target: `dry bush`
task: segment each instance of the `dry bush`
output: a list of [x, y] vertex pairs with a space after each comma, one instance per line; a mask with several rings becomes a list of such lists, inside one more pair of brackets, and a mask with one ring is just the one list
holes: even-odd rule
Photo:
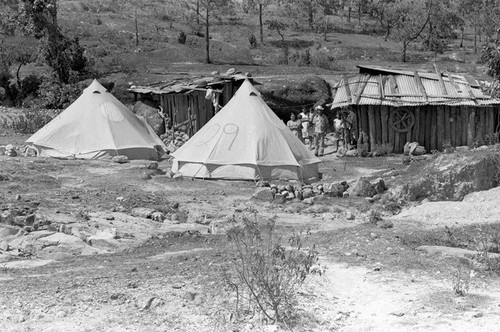
[[267, 321], [274, 322], [289, 323], [296, 315], [296, 294], [297, 290], [312, 271], [311, 267], [317, 262], [318, 254], [313, 248], [303, 248], [303, 238], [299, 235], [295, 235], [288, 239], [288, 247], [284, 246], [282, 237], [277, 233], [274, 220], [270, 220], [263, 224], [258, 224], [256, 214], [253, 220], [245, 216], [241, 219], [243, 225], [231, 229], [228, 233], [228, 238], [236, 255], [231, 270], [225, 272], [226, 283], [236, 294], [235, 306], [237, 315], [244, 313], [241, 303], [248, 303], [250, 311], [258, 311], [264, 315]]

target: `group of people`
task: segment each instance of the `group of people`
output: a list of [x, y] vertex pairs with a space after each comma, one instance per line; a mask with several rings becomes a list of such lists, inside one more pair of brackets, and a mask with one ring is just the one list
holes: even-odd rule
[[[291, 114], [290, 119], [287, 123], [288, 128], [305, 144], [309, 144], [309, 149], [314, 150], [314, 154], [317, 156], [324, 156], [325, 136], [330, 127], [328, 118], [324, 113], [324, 107], [320, 105], [308, 110], [303, 108], [301, 113], [298, 114], [298, 116], [293, 113]], [[333, 132], [334, 154], [338, 150], [340, 141], [345, 142], [346, 133], [350, 132], [352, 126], [354, 113], [351, 111], [347, 117], [343, 117], [343, 112], [339, 111], [333, 121]]]

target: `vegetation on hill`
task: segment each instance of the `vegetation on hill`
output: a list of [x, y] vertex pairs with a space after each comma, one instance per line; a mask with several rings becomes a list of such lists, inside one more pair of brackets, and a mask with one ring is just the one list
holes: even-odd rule
[[[165, 79], [169, 75], [188, 73], [208, 73], [221, 67], [225, 69], [236, 66], [241, 70], [260, 75], [318, 74], [323, 76], [352, 71], [356, 63], [365, 62], [380, 65], [432, 69], [432, 62], [437, 62], [439, 67], [454, 72], [467, 72], [482, 77], [485, 71], [479, 67], [481, 47], [494, 44], [497, 35], [495, 23], [500, 15], [500, 2], [488, 0], [289, 0], [152, 0], [148, 1], [104, 0], [73, 1], [67, 0], [8, 0], [0, 13], [0, 98], [5, 105], [36, 105], [53, 108], [62, 108], [78, 93], [80, 87], [74, 84], [91, 77], [106, 78], [117, 81], [115, 93], [120, 94], [129, 82], [142, 84]], [[490, 65], [497, 63], [486, 58], [486, 63]]]

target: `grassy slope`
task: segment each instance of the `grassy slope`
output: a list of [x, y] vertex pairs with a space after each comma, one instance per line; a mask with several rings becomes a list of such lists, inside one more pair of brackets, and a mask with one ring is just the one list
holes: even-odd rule
[[[477, 66], [477, 55], [472, 52], [471, 40], [467, 40], [465, 49], [457, 48], [458, 42], [452, 43], [448, 52], [437, 57], [429, 52], [419, 52], [416, 46], [411, 50], [409, 63], [399, 63], [400, 49], [398, 42], [384, 41], [383, 37], [375, 35], [378, 28], [375, 22], [363, 21], [360, 26], [356, 20], [349, 22], [338, 16], [328, 18], [336, 29], [328, 34], [326, 42], [322, 35], [307, 30], [305, 16], [299, 19], [286, 19], [281, 8], [270, 7], [266, 9], [264, 19], [281, 19], [294, 26], [293, 31], [290, 27], [284, 32], [285, 40], [290, 44], [292, 53], [303, 52], [307, 47], [313, 52], [322, 50], [335, 59], [329, 70], [310, 66], [287, 66], [279, 63], [284, 51], [276, 46], [280, 39], [278, 34], [265, 28], [265, 44], [251, 49], [247, 38], [253, 33], [258, 38], [258, 18], [256, 12], [244, 13], [238, 8], [236, 14], [223, 16], [221, 21], [214, 22], [211, 31], [211, 56], [213, 64], [205, 64], [205, 39], [195, 35], [197, 28], [194, 16], [185, 10], [185, 2], [170, 0], [165, 1], [155, 0], [128, 3], [124, 1], [102, 0], [76, 1], [60, 0], [59, 22], [68, 35], [78, 36], [94, 60], [101, 75], [117, 82], [115, 93], [122, 92], [130, 83], [145, 84], [159, 81], [183, 74], [207, 74], [215, 70], [224, 71], [233, 67], [245, 72], [250, 72], [257, 76], [314, 74], [323, 76], [334, 83], [340, 73], [356, 73], [356, 64], [372, 64], [413, 69], [432, 70], [432, 62], [436, 59], [440, 68], [455, 72], [467, 72], [484, 79], [484, 69]], [[138, 47], [135, 41], [135, 16], [136, 4], [140, 38]], [[177, 38], [181, 31], [187, 32], [188, 37], [185, 45], [179, 44]]]

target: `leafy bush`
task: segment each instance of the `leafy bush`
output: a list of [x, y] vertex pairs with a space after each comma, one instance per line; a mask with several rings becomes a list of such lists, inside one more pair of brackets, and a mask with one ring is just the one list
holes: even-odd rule
[[26, 134], [30, 134], [34, 133], [51, 121], [54, 115], [49, 111], [41, 109], [24, 109], [21, 114], [14, 118], [9, 122], [4, 122], [3, 127], [10, 129], [17, 133]]
[[39, 90], [39, 95], [41, 98], [41, 104], [43, 108], [54, 109], [63, 109], [70, 105], [81, 93], [81, 88], [76, 84], [66, 84], [62, 83], [55, 79], [45, 79], [41, 84]]
[[257, 46], [257, 39], [254, 34], [251, 34], [249, 37], [249, 41], [250, 45], [252, 48], [256, 48]]
[[181, 44], [185, 44], [186, 42], [187, 36], [185, 32], [183, 31], [182, 30], [179, 34], [178, 38], [178, 42]]
[[255, 220], [251, 220], [246, 216], [242, 218], [242, 226], [231, 229], [228, 233], [228, 238], [237, 256], [233, 261], [232, 275], [226, 274], [226, 282], [236, 293], [236, 310], [239, 314], [239, 303], [243, 300], [248, 300], [254, 308], [261, 312], [267, 319], [273, 322], [288, 322], [295, 316], [296, 292], [298, 288], [312, 271], [313, 264], [317, 262], [318, 253], [314, 249], [302, 248], [302, 237], [296, 234], [288, 240], [289, 247], [285, 247], [282, 243], [282, 238], [277, 234], [274, 221], [270, 220], [263, 224], [259, 224], [255, 214]]

